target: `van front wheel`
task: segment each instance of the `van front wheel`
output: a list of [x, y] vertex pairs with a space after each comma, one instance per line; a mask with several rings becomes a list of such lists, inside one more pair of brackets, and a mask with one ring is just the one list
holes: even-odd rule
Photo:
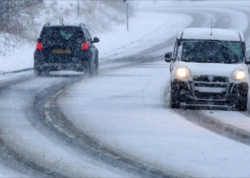
[[180, 96], [179, 98], [180, 94], [179, 89], [174, 85], [171, 84], [171, 93], [170, 102], [170, 106], [173, 108], [180, 108]]
[[248, 102], [247, 95], [249, 94], [245, 93], [241, 92], [243, 93], [239, 93], [239, 98], [237, 102], [235, 104], [235, 109], [239, 111], [246, 111], [247, 109], [247, 100]]

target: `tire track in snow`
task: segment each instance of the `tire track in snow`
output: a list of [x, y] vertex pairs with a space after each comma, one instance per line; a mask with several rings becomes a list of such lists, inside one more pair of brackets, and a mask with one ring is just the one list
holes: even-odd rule
[[[79, 152], [92, 158], [96, 160], [121, 170], [134, 174], [136, 176], [145, 177], [152, 178], [150, 177], [159, 178], [171, 178], [176, 177], [171, 175], [167, 175], [160, 170], [152, 169], [147, 167], [142, 163], [140, 163], [135, 160], [131, 160], [105, 147], [97, 141], [90, 137], [89, 137], [87, 133], [83, 133], [72, 124], [62, 113], [59, 108], [57, 104], [57, 97], [59, 96], [58, 89], [62, 91], [65, 90], [62, 88], [52, 88], [48, 90], [37, 95], [33, 105], [33, 109], [34, 113], [41, 123], [42, 123], [52, 131], [56, 135], [61, 138], [73, 147]], [[48, 93], [46, 92], [51, 91]]]

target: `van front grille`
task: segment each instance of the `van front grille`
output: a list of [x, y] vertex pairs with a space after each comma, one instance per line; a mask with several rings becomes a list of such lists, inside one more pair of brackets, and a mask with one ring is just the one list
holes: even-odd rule
[[217, 76], [209, 75], [205, 76], [205, 75], [203, 76], [195, 76], [193, 79], [193, 94], [194, 94], [196, 98], [201, 99], [220, 100], [225, 98], [227, 94], [228, 90], [230, 86], [229, 79], [226, 77]]
[[205, 75], [201, 76], [195, 76], [193, 79], [194, 82], [197, 82], [195, 81], [200, 82], [229, 82], [229, 79], [226, 77], [217, 76], [209, 75]]

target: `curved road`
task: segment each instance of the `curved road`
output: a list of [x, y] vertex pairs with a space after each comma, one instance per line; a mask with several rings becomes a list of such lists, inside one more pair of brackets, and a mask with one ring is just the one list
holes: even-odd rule
[[[248, 146], [226, 139], [183, 119], [180, 115], [187, 115], [183, 110], [178, 111], [165, 108], [163, 98], [165, 89], [168, 85], [168, 65], [161, 62], [153, 62], [145, 63], [145, 61], [154, 60], [155, 56], [163, 55], [163, 50], [172, 48], [174, 38], [169, 37], [169, 40], [150, 49], [117, 61], [119, 67], [110, 67], [113, 71], [102, 70], [99, 76], [92, 78], [81, 78], [81, 76], [53, 76], [46, 78], [36, 78], [29, 72], [23, 74], [26, 78], [18, 76], [7, 77], [5, 84], [1, 86], [0, 101], [1, 105], [0, 110], [1, 114], [0, 119], [1, 165], [5, 171], [1, 174], [15, 177], [22, 176], [32, 177], [36, 176], [63, 177], [160, 177], [187, 176], [229, 176], [250, 176], [249, 170], [243, 165], [239, 165], [237, 170], [218, 173], [223, 167], [224, 157], [236, 161], [248, 162], [247, 156], [239, 160], [239, 154], [228, 156], [235, 151], [222, 151], [233, 146], [237, 151], [250, 152]], [[236, 23], [234, 16], [243, 17], [249, 14], [246, 7], [222, 8], [206, 9], [206, 7], [189, 9], [178, 7], [168, 11], [185, 14], [192, 17], [193, 21], [190, 26], [207, 26], [210, 15], [215, 18], [215, 27], [234, 28]], [[210, 164], [216, 163], [220, 165], [217, 168], [211, 165], [198, 168], [200, 156]], [[199, 118], [198, 114], [204, 116], [206, 111], [192, 111], [187, 118]], [[247, 39], [250, 38], [248, 27], [241, 27]], [[197, 141], [201, 141], [204, 145], [197, 148]], [[208, 148], [216, 148], [215, 152], [210, 152]], [[211, 142], [202, 142], [203, 138]], [[186, 148], [182, 152], [177, 148]], [[240, 139], [236, 134], [235, 140]], [[230, 167], [234, 164], [229, 164], [225, 164]], [[185, 135], [188, 140], [183, 140]], [[221, 147], [215, 146], [222, 143]], [[159, 11], [164, 11], [161, 7]], [[190, 165], [186, 163], [190, 160]]]

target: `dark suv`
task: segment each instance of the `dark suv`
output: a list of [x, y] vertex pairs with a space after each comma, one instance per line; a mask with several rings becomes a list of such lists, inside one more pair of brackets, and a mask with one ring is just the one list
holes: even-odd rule
[[93, 40], [89, 32], [84, 24], [79, 24], [79, 26], [66, 26], [62, 25], [60, 26], [52, 26], [49, 24], [45, 24], [39, 37], [37, 41], [36, 49], [34, 55], [34, 71], [36, 75], [47, 74], [51, 71], [63, 70], [67, 70], [80, 71], [86, 74], [91, 75], [98, 73], [98, 50], [93, 43], [99, 42], [99, 39], [95, 37]]

